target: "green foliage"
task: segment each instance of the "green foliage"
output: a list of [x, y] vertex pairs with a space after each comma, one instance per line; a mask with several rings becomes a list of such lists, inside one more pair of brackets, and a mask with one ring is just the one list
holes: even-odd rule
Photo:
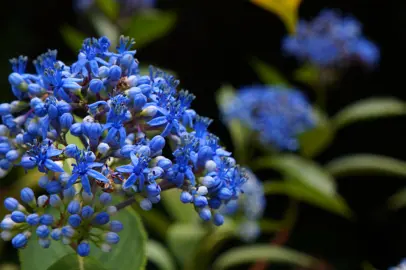
[[119, 13], [119, 2], [115, 0], [96, 0], [96, 3], [98, 7], [109, 19], [114, 20], [118, 17]]
[[171, 190], [167, 190], [161, 194], [162, 200], [161, 200], [165, 208], [171, 217], [180, 222], [186, 223], [190, 223], [196, 221], [198, 217], [197, 218], [196, 212], [192, 204], [184, 204], [180, 201], [180, 197], [181, 191], [173, 189]]
[[298, 81], [302, 82], [312, 87], [316, 87], [318, 86], [320, 77], [319, 70], [316, 66], [310, 64], [306, 64], [297, 69], [294, 73], [294, 78]]
[[126, 34], [132, 37], [136, 40], [136, 47], [139, 48], [164, 35], [168, 33], [172, 29], [176, 22], [176, 14], [172, 12], [168, 11], [162, 11], [154, 10], [156, 11], [145, 12], [136, 14], [133, 18], [126, 32]]
[[76, 270], [103, 270], [105, 269], [102, 264], [101, 265], [98, 261], [91, 257], [81, 257], [75, 254], [70, 254], [65, 256], [56, 262], [47, 269], [50, 270], [59, 270], [63, 269]]
[[[120, 242], [114, 246], [110, 253], [105, 253], [91, 243], [91, 257], [97, 260], [107, 270], [117, 269], [118, 264], [121, 270], [135, 270], [144, 268], [146, 261], [146, 243], [147, 237], [141, 221], [132, 208], [126, 208], [118, 212], [115, 218], [123, 223], [125, 229], [119, 233], [120, 237]], [[26, 248], [19, 251], [21, 266], [21, 270], [42, 269], [47, 269], [59, 260], [67, 255], [76, 253], [70, 246], [64, 245], [60, 242], [52, 242], [51, 246], [47, 249], [42, 249], [37, 242], [37, 238], [34, 233], [30, 239]]]
[[107, 36], [110, 40], [111, 42], [111, 46], [114, 48], [120, 35], [120, 31], [116, 25], [110, 21], [107, 17], [102, 14], [93, 14], [90, 18], [99, 36]]
[[338, 158], [331, 161], [325, 166], [326, 170], [331, 174], [336, 177], [354, 175], [373, 175], [380, 174], [404, 177], [406, 177], [406, 162], [394, 159], [394, 158], [383, 156], [371, 154], [356, 154]]
[[64, 25], [60, 30], [62, 36], [65, 42], [72, 50], [76, 52], [77, 51], [81, 48], [83, 40], [86, 38], [86, 35], [78, 30], [74, 28], [69, 25]]
[[336, 114], [332, 120], [334, 125], [336, 129], [342, 128], [353, 123], [358, 121], [365, 120], [387, 117], [406, 115], [406, 103], [397, 99], [393, 98], [371, 98], [359, 101], [346, 107]]
[[253, 245], [235, 248], [228, 251], [222, 254], [214, 263], [213, 269], [217, 270], [221, 270], [229, 268], [237, 265], [255, 262], [255, 261], [260, 260], [276, 263], [296, 265], [296, 266], [307, 267], [305, 268], [312, 266], [316, 261], [314, 258], [293, 250], [275, 245], [257, 244], [258, 245]]
[[271, 84], [284, 86], [289, 87], [290, 84], [279, 71], [275, 68], [258, 59], [254, 58], [251, 62], [251, 65], [256, 72], [259, 77], [264, 84]]
[[176, 268], [175, 262], [174, 262], [172, 257], [168, 250], [160, 243], [156, 241], [150, 239], [147, 243], [147, 259], [154, 263], [162, 270], [175, 270]]
[[406, 206], [406, 188], [403, 188], [390, 197], [388, 201], [388, 205], [390, 209], [394, 210], [398, 210]]

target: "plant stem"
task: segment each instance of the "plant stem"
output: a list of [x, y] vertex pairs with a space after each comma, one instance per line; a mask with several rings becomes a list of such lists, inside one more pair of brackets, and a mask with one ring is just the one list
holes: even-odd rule
[[136, 202], [136, 201], [135, 197], [131, 197], [121, 202], [114, 206], [117, 208], [117, 212], [118, 211], [128, 206], [129, 206], [135, 202]]

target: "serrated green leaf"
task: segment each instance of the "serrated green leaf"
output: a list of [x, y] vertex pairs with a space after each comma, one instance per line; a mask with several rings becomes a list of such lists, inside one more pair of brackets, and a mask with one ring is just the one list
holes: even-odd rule
[[254, 166], [258, 168], [271, 168], [276, 170], [282, 173], [286, 178], [300, 182], [307, 186], [327, 195], [332, 195], [336, 193], [336, 185], [333, 178], [327, 173], [324, 169], [314, 162], [303, 158], [299, 156], [291, 154], [284, 154], [274, 157], [263, 157], [258, 159], [254, 161]]
[[336, 114], [333, 118], [333, 123], [336, 129], [338, 129], [348, 125], [362, 120], [366, 120], [387, 117], [406, 115], [406, 103], [400, 100], [393, 98], [371, 98], [362, 100], [346, 107]]
[[81, 257], [75, 254], [69, 254], [60, 259], [48, 268], [47, 270], [59, 270], [63, 269], [76, 270], [103, 270], [105, 269], [102, 264], [101, 265], [98, 261], [91, 257]]
[[85, 34], [74, 28], [69, 25], [65, 25], [61, 27], [60, 31], [63, 38], [66, 44], [75, 52], [79, 51], [86, 36]]
[[119, 13], [119, 2], [115, 0], [96, 0], [96, 3], [98, 7], [109, 19], [114, 20], [116, 19]]
[[[111, 253], [104, 253], [92, 243], [90, 255], [103, 265], [106, 270], [113, 270], [118, 268], [121, 270], [133, 270], [144, 269], [146, 262], [146, 244], [147, 236], [140, 219], [133, 209], [127, 207], [117, 213], [114, 219], [119, 220], [123, 223], [124, 227], [123, 231], [119, 233], [120, 238], [120, 242], [112, 248]], [[42, 269], [46, 269], [63, 257], [70, 254], [75, 254], [75, 252], [70, 246], [64, 245], [59, 241], [52, 241], [50, 248], [46, 249], [41, 248], [37, 243], [37, 239], [34, 233], [25, 249], [20, 250], [19, 253], [21, 264], [21, 270]], [[132, 252], [130, 256], [128, 252]]]
[[264, 185], [264, 191], [266, 195], [275, 194], [285, 195], [297, 200], [320, 208], [343, 216], [349, 218], [352, 214], [350, 209], [343, 198], [337, 193], [333, 194], [326, 194], [319, 191], [296, 181], [284, 180], [286, 181], [270, 182], [266, 182]]
[[254, 59], [251, 61], [251, 65], [258, 75], [261, 80], [264, 84], [269, 84], [285, 86], [289, 86], [290, 84], [286, 78], [274, 67], [269, 65], [262, 61], [258, 59]]
[[306, 157], [314, 157], [325, 149], [332, 141], [334, 137], [334, 131], [331, 125], [327, 116], [321, 110], [314, 109], [314, 114], [316, 126], [312, 129], [307, 131], [299, 136], [300, 146], [300, 152]]
[[291, 249], [274, 245], [259, 244], [257, 245], [253, 245], [241, 247], [234, 248], [222, 254], [214, 263], [213, 270], [220, 270], [227, 269], [234, 266], [255, 262], [259, 260], [264, 261], [272, 262], [273, 263], [288, 264], [305, 267], [310, 267], [317, 261], [310, 256], [304, 254]]
[[156, 241], [150, 239], [147, 243], [147, 256], [148, 260], [149, 260], [157, 265], [159, 269], [164, 270], [175, 270], [176, 266], [174, 261], [171, 255], [167, 249], [160, 243]]
[[176, 14], [172, 12], [168, 11], [163, 11], [155, 10], [152, 11], [140, 13], [133, 17], [133, 19], [127, 31], [127, 34], [135, 39], [137, 48], [144, 46], [154, 40], [166, 34], [172, 29], [176, 22]]
[[406, 177], [406, 162], [402, 161], [389, 157], [371, 154], [355, 154], [337, 158], [333, 160], [326, 164], [325, 169], [331, 174], [336, 177], [351, 175], [380, 174], [398, 176], [402, 177]]
[[197, 215], [192, 204], [183, 204], [180, 200], [180, 190], [172, 189], [161, 193], [162, 202], [166, 210], [172, 218], [179, 222], [188, 223], [192, 222], [197, 220]]
[[301, 0], [251, 0], [251, 2], [277, 15], [282, 21], [285, 25], [287, 29], [290, 33], [294, 33], [296, 28], [298, 17], [298, 10]]
[[203, 227], [198, 224], [194, 224], [174, 223], [169, 229], [167, 235], [167, 244], [172, 253], [173, 253], [180, 264], [184, 264], [188, 258], [190, 258], [196, 251], [201, 240], [205, 235], [206, 231]]

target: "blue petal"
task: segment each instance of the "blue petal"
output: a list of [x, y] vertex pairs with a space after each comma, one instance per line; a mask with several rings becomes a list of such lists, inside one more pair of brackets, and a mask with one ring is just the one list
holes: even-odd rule
[[63, 82], [62, 88], [63, 86], [63, 88], [72, 89], [80, 89], [81, 87], [80, 85], [73, 81], [68, 79], [65, 79]]
[[104, 175], [99, 172], [96, 171], [92, 169], [91, 169], [87, 171], [87, 175], [88, 175], [100, 181], [104, 182], [108, 182], [108, 180]]
[[47, 114], [45, 117], [41, 118], [41, 119], [40, 123], [41, 121], [40, 128], [41, 126], [42, 136], [44, 140], [47, 136], [47, 134], [49, 126], [49, 117]]
[[53, 161], [50, 159], [46, 159], [45, 163], [44, 165], [50, 170], [56, 172], [64, 172], [64, 170], [58, 165]]
[[186, 174], [187, 177], [190, 181], [193, 186], [195, 185], [195, 176], [191, 169], [188, 169], [185, 174]]
[[91, 60], [90, 62], [89, 60], [90, 69], [93, 75], [97, 77], [98, 75], [98, 64], [96, 60]]
[[105, 139], [106, 142], [109, 142], [114, 141], [114, 137], [115, 137], [118, 131], [117, 129], [113, 127], [113, 128], [110, 129]]
[[172, 126], [172, 123], [168, 123], [165, 128], [161, 134], [162, 137], [166, 137], [171, 132], [173, 124]]
[[103, 163], [93, 162], [91, 163], [90, 163], [87, 165], [89, 169], [90, 168], [100, 167], [104, 165]]
[[123, 189], [127, 189], [131, 187], [133, 184], [134, 186], [134, 184], [137, 179], [136, 175], [135, 174], [131, 174], [129, 178], [125, 181], [123, 185]]
[[126, 131], [124, 127], [122, 127], [119, 129], [120, 139], [120, 145], [123, 145], [125, 143], [126, 135]]
[[103, 131], [108, 129], [112, 127], [112, 123], [107, 123], [103, 125]]
[[147, 124], [151, 126], [159, 126], [164, 124], [168, 122], [166, 116], [161, 116], [156, 118], [155, 118], [149, 121]]
[[47, 150], [47, 156], [48, 158], [60, 155], [63, 151], [63, 150], [52, 148], [51, 148]]
[[145, 180], [144, 174], [141, 173], [139, 176], [139, 185], [141, 190], [145, 189], [144, 188], [144, 184]]
[[120, 166], [116, 168], [117, 171], [123, 173], [132, 173], [134, 168], [134, 166], [130, 165], [122, 165], [124, 166]]
[[65, 188], [69, 188], [75, 183], [79, 176], [79, 174], [76, 174], [76, 173], [72, 175], [67, 182], [66, 186], [65, 187]]
[[137, 166], [139, 162], [139, 161], [138, 157], [133, 153], [135, 152], [131, 152], [130, 154], [131, 160], [134, 166]]
[[109, 66], [109, 63], [98, 57], [95, 57], [95, 60], [99, 63], [100, 63], [105, 66]]
[[93, 193], [91, 192], [91, 188], [89, 180], [90, 179], [86, 176], [88, 175], [82, 175], [81, 178], [82, 188], [83, 186], [84, 191], [88, 193], [89, 194]]

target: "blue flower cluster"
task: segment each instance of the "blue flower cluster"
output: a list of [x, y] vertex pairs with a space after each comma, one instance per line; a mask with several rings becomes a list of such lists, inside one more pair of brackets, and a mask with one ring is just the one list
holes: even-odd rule
[[392, 267], [391, 267], [387, 270], [406, 270], [406, 259], [403, 259], [398, 266]]
[[299, 148], [298, 135], [314, 126], [314, 119], [311, 106], [301, 92], [296, 90], [273, 86], [254, 86], [241, 89], [231, 101], [226, 106], [223, 113], [227, 122], [237, 119], [252, 130], [258, 132], [260, 139], [263, 143], [268, 144], [277, 149], [294, 151]]
[[289, 54], [294, 56], [303, 61], [307, 61], [318, 66], [328, 67], [335, 66], [343, 66], [353, 61], [357, 61], [368, 66], [373, 66], [379, 61], [380, 55], [378, 47], [372, 42], [363, 36], [360, 22], [350, 16], [344, 16], [333, 10], [323, 10], [317, 17], [310, 22], [300, 20], [297, 26], [296, 34], [292, 36], [287, 36], [283, 41], [283, 50]]
[[[220, 146], [218, 138], [207, 130], [212, 120], [198, 115], [190, 106], [195, 97], [187, 91], [177, 89], [179, 82], [173, 76], [152, 67], [146, 75], [140, 74], [132, 39], [121, 36], [116, 51], [110, 51], [110, 41], [105, 37], [89, 38], [84, 41], [76, 62], [69, 66], [57, 59], [57, 51], [51, 50], [35, 59], [36, 74], [25, 73], [27, 57], [12, 60], [13, 71], [8, 78], [17, 100], [11, 103], [0, 104], [0, 113], [3, 123], [0, 127], [0, 166], [3, 175], [14, 166], [20, 166], [27, 171], [35, 169], [44, 174], [39, 180], [39, 185], [48, 193], [35, 200], [33, 192], [27, 188], [22, 191], [21, 200], [30, 207], [25, 208], [12, 198], [5, 199], [5, 207], [13, 213], [2, 221], [2, 238], [6, 240], [12, 239], [13, 246], [20, 248], [26, 245], [31, 233], [36, 232], [43, 247], [49, 246], [51, 238], [76, 247], [78, 254], [84, 256], [89, 253], [89, 243], [93, 242], [104, 250], [109, 252], [111, 244], [119, 242], [117, 232], [123, 227], [118, 221], [110, 221], [110, 215], [135, 201], [145, 210], [151, 209], [152, 205], [159, 202], [163, 191], [174, 188], [181, 190], [180, 201], [193, 204], [203, 222], [211, 220], [215, 225], [221, 225], [225, 220], [218, 210], [222, 205], [238, 200], [247, 177], [244, 170], [239, 167], [229, 153]], [[111, 201], [110, 193], [125, 198], [115, 206], [106, 207]], [[30, 216], [41, 219], [42, 215], [49, 216], [49, 222], [28, 222]], [[52, 208], [56, 208], [59, 214], [51, 218], [47, 212]], [[76, 136], [79, 143], [71, 143]], [[94, 233], [94, 229], [101, 229], [101, 233]], [[77, 115], [85, 116], [82, 120]]]
[[235, 215], [240, 214], [241, 218], [240, 217], [241, 222], [239, 225], [238, 232], [241, 239], [248, 242], [256, 239], [259, 235], [261, 231], [258, 221], [262, 218], [266, 205], [266, 200], [262, 183], [257, 178], [250, 170], [246, 169], [247, 179], [248, 179], [243, 186], [244, 192], [244, 196], [240, 197], [238, 201], [233, 201], [226, 205], [223, 205], [221, 209], [221, 213], [225, 215]]
[[[122, 8], [123, 12], [127, 14], [132, 14], [133, 11], [136, 10], [146, 9], [154, 7], [156, 4], [156, 0], [114, 0], [119, 3]], [[84, 12], [90, 9], [95, 4], [95, 0], [75, 0], [74, 5], [77, 10], [81, 12]]]

